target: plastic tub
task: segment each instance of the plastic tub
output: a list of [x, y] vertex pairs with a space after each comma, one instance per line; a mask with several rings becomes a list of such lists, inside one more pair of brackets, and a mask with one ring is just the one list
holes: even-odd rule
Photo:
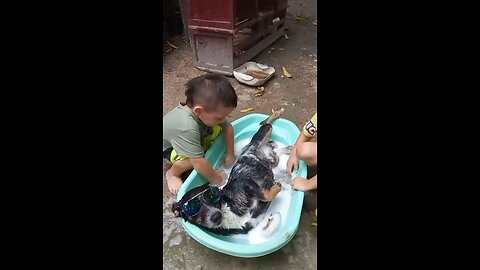
[[[198, 242], [209, 248], [219, 252], [239, 257], [256, 257], [263, 256], [278, 250], [288, 243], [294, 236], [298, 228], [304, 197], [304, 193], [301, 191], [292, 190], [292, 195], [287, 216], [281, 218], [287, 220], [272, 237], [265, 242], [256, 244], [246, 243], [238, 240], [239, 237], [218, 235], [207, 231], [182, 219], [181, 223], [187, 233]], [[259, 130], [259, 123], [269, 116], [262, 114], [254, 113], [242, 117], [232, 122], [234, 130], [234, 138], [235, 142], [252, 137]], [[290, 121], [285, 119], [279, 118], [272, 123], [273, 129], [270, 139], [288, 145], [294, 144], [300, 132], [296, 125]], [[208, 161], [216, 167], [224, 157], [226, 152], [223, 135], [220, 135], [215, 141], [207, 152], [205, 156]], [[180, 189], [177, 195], [177, 200], [180, 200], [188, 190], [206, 183], [206, 179], [193, 170]], [[304, 162], [300, 160], [297, 174], [293, 173], [292, 179], [297, 175], [304, 177], [307, 175], [307, 168]]]

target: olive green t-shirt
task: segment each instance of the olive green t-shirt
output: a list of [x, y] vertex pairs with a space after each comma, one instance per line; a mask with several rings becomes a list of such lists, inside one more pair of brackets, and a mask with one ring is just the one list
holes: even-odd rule
[[[204, 138], [212, 134], [212, 128], [207, 126], [192, 112], [188, 106], [180, 104], [174, 108], [163, 117], [163, 151], [171, 147], [175, 149], [178, 155], [189, 157], [202, 157], [204, 153], [201, 142], [203, 142]], [[223, 129], [228, 122], [227, 119], [223, 124], [219, 124]]]

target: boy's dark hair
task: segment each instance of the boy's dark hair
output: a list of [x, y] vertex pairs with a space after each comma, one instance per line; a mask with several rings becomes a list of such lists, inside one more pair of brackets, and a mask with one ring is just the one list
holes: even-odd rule
[[196, 104], [203, 106], [208, 113], [216, 109], [221, 103], [226, 107], [232, 107], [236, 108], [237, 104], [237, 96], [235, 91], [226, 77], [222, 75], [211, 73], [209, 73], [190, 80], [186, 84], [187, 90], [186, 88], [185, 94], [187, 98], [186, 101], [187, 106], [192, 107]]

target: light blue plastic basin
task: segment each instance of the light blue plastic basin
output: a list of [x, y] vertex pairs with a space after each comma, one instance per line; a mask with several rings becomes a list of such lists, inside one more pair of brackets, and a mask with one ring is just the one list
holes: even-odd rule
[[[292, 190], [292, 196], [288, 212], [287, 217], [281, 217], [289, 221], [280, 227], [273, 237], [266, 241], [258, 244], [253, 244], [249, 243], [244, 240], [234, 236], [224, 236], [215, 234], [207, 231], [182, 219], [181, 224], [189, 235], [197, 241], [209, 248], [219, 252], [239, 257], [256, 257], [263, 256], [278, 250], [288, 243], [294, 236], [298, 228], [303, 203], [304, 195], [303, 191]], [[244, 139], [253, 137], [260, 127], [259, 123], [268, 117], [268, 115], [254, 113], [242, 117], [232, 122], [234, 130], [234, 141], [237, 142]], [[293, 145], [298, 137], [300, 131], [295, 124], [288, 120], [280, 118], [272, 122], [273, 128], [270, 139], [288, 145]], [[224, 157], [226, 152], [225, 144], [223, 134], [221, 134], [214, 142], [205, 155], [205, 157], [215, 168]], [[207, 182], [205, 178], [193, 170], [180, 189], [177, 195], [178, 202], [183, 197], [186, 192]], [[298, 174], [292, 173], [292, 179], [297, 175], [304, 177], [308, 174], [306, 165], [303, 161], [299, 161]]]

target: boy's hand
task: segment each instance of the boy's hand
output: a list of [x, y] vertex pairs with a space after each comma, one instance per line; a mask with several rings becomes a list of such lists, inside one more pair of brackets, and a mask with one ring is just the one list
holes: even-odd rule
[[215, 177], [214, 182], [215, 185], [219, 187], [220, 187], [225, 183], [226, 179], [226, 175], [224, 175], [216, 171], [217, 177]]
[[294, 153], [291, 153], [287, 162], [286, 169], [288, 175], [291, 176], [292, 168], [296, 171], [298, 171], [298, 159]]
[[310, 190], [315, 189], [313, 181], [309, 180], [299, 176], [296, 176], [291, 183], [292, 188], [298, 190], [306, 191]]
[[229, 155], [227, 154], [225, 158], [224, 164], [227, 166], [233, 165], [234, 161], [235, 161], [235, 157], [233, 153]]
[[213, 168], [209, 162], [203, 157], [198, 157], [200, 158], [191, 158], [191, 161], [194, 169], [203, 176], [208, 179], [209, 182], [216, 185], [221, 186], [225, 181], [223, 176]]

